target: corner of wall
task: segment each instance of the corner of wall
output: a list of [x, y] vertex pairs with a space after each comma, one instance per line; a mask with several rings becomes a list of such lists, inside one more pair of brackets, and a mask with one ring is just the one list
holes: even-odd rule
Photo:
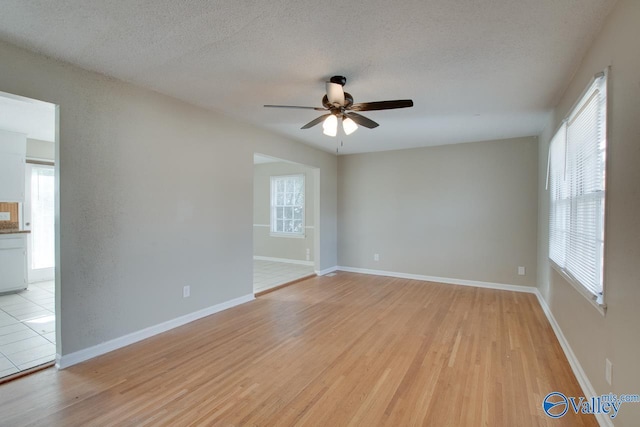
[[549, 143], [553, 134], [555, 123], [555, 110], [551, 110], [548, 114], [546, 119], [544, 128], [538, 137], [538, 205], [537, 228], [537, 287], [542, 297], [547, 303], [549, 300], [549, 263], [547, 254], [548, 240], [548, 193], [546, 187]]

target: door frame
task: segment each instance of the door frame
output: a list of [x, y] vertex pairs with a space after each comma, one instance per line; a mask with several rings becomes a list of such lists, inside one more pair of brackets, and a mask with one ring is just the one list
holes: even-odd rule
[[[54, 163], [47, 161], [39, 161], [27, 159], [25, 167], [25, 202], [23, 208], [23, 229], [28, 230], [32, 230], [32, 224], [31, 211], [32, 207], [31, 196], [31, 188], [32, 170], [34, 166], [49, 168], [55, 173]], [[32, 269], [32, 259], [33, 245], [32, 240], [33, 236], [33, 232], [28, 235], [27, 242], [27, 279], [28, 283], [33, 283], [45, 281], [53, 281], [55, 278], [55, 243], [54, 246], [54, 267], [38, 269]], [[55, 234], [55, 219], [54, 221], [54, 236]], [[54, 185], [54, 195], [55, 193], [55, 183]], [[55, 201], [54, 203], [54, 211], [55, 209]]]

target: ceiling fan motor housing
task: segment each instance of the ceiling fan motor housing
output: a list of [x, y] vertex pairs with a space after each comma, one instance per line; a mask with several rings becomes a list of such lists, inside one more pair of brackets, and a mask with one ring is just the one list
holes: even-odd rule
[[[344, 92], [345, 103], [344, 106], [341, 106], [341, 109], [348, 109], [353, 103], [353, 98], [350, 93]], [[324, 95], [322, 101], [322, 105], [326, 108], [330, 110], [336, 109], [337, 107], [330, 103], [328, 99], [327, 95]]]

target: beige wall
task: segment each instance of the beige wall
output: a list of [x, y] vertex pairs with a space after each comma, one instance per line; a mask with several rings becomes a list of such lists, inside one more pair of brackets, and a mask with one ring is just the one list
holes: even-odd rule
[[53, 142], [34, 139], [27, 139], [27, 145], [26, 154], [27, 158], [46, 160], [55, 161], [55, 143]]
[[[610, 65], [611, 69], [608, 92], [609, 118], [605, 260], [605, 300], [608, 307], [606, 317], [602, 315], [568, 283], [548, 266], [546, 245], [540, 249], [540, 272], [550, 272], [539, 277], [539, 286], [562, 330], [595, 390], [599, 394], [611, 392], [640, 394], [640, 275], [638, 264], [640, 257], [640, 48], [640, 0], [621, 0], [616, 5], [558, 104], [550, 127], [554, 130], [595, 74]], [[623, 404], [614, 424], [619, 427], [640, 426], [640, 404]], [[610, 387], [605, 381], [605, 357], [613, 361], [613, 383]], [[541, 214], [540, 241], [544, 246], [548, 229], [546, 210]], [[541, 141], [540, 162], [546, 162], [548, 142], [552, 132], [546, 132], [546, 138]], [[539, 198], [546, 205], [549, 195], [541, 184]]]
[[[449, 278], [517, 285], [536, 286], [537, 140], [532, 137], [517, 139], [343, 156], [339, 157], [339, 230], [338, 263], [343, 266]], [[517, 275], [517, 266], [526, 266], [526, 276]], [[372, 259], [375, 252], [381, 257], [377, 263]]]
[[[60, 138], [56, 150], [59, 179], [59, 212], [57, 236], [57, 273], [58, 353], [66, 355], [180, 316], [252, 293], [253, 155], [255, 151], [319, 168], [321, 209], [316, 226], [320, 226], [320, 269], [336, 265], [337, 160], [334, 155], [135, 86], [51, 60], [0, 42], [0, 91], [52, 102], [60, 106]], [[191, 285], [191, 298], [182, 299], [183, 285]]]
[[[254, 226], [254, 256], [260, 256], [305, 261], [314, 261], [314, 235], [315, 189], [314, 169], [302, 165], [282, 162], [259, 164], [254, 166], [254, 202], [253, 206], [254, 212], [253, 222]], [[294, 238], [271, 236], [270, 229], [270, 184], [271, 176], [288, 175], [303, 174], [305, 178], [305, 233], [304, 238]], [[309, 252], [309, 259], [307, 260], [307, 248]]]

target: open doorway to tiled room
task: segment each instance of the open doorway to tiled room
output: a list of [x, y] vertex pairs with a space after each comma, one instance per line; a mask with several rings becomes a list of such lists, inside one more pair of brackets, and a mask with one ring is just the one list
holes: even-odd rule
[[0, 92], [0, 383], [9, 380], [33, 370], [52, 365], [56, 356], [56, 326], [55, 239], [56, 157], [55, 153], [58, 107], [53, 104], [16, 95]]
[[254, 157], [253, 247], [254, 293], [259, 294], [315, 274], [317, 262], [318, 242], [316, 220], [319, 210], [319, 174], [317, 168], [256, 153]]

